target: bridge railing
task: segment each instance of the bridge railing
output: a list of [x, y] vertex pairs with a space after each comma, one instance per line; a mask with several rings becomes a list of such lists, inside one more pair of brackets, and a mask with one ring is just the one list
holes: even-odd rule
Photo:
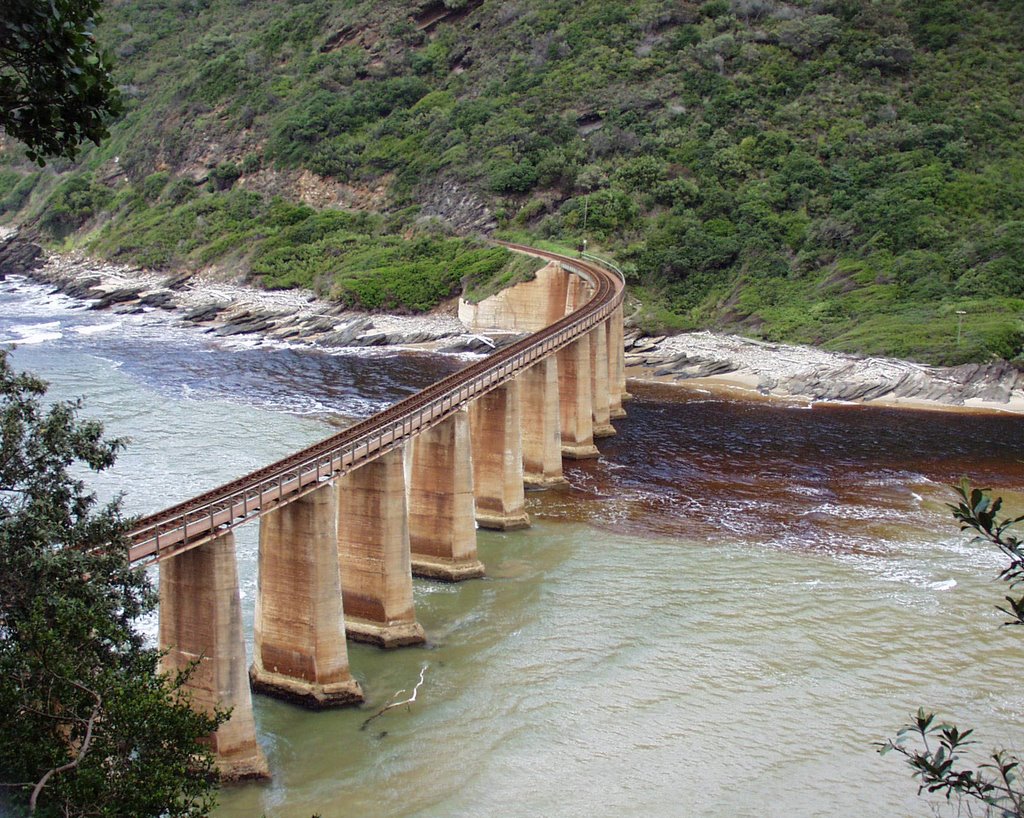
[[601, 265], [616, 274], [624, 285], [626, 281], [625, 274], [617, 265], [606, 259], [584, 251], [581, 253], [581, 257], [587, 260]]
[[342, 432], [264, 468], [140, 521], [129, 534], [131, 561], [143, 563], [158, 561], [199, 545], [252, 518], [306, 494], [357, 467], [379, 457], [454, 414], [475, 399], [505, 383], [536, 362], [575, 341], [613, 313], [622, 301], [622, 275], [617, 269], [608, 265], [619, 277], [614, 284], [600, 269], [547, 253], [565, 269], [587, 280], [596, 292], [583, 306], [550, 326], [463, 369]]

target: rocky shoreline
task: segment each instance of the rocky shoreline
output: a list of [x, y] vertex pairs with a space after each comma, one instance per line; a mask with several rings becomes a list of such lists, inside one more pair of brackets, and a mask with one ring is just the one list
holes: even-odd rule
[[24, 275], [69, 296], [89, 303], [89, 309], [110, 310], [119, 314], [165, 311], [169, 320], [196, 327], [218, 338], [255, 334], [270, 341], [322, 348], [363, 347], [377, 346], [424, 347], [445, 352], [488, 352], [504, 339], [492, 339], [469, 331], [450, 311], [412, 316], [358, 313], [321, 299], [307, 290], [271, 291], [217, 280], [198, 274], [186, 273], [167, 275], [133, 267], [101, 262], [78, 253], [45, 255], [37, 246], [0, 233], [0, 275]]
[[625, 337], [627, 375], [640, 382], [681, 384], [693, 388], [722, 389], [754, 395], [805, 402], [869, 403], [920, 408], [994, 410], [1024, 413], [1024, 369], [1004, 361], [948, 367], [929, 366], [903, 360], [838, 353], [811, 347], [757, 341], [732, 335], [717, 334], [704, 331], [652, 339], [630, 331]]
[[[79, 254], [46, 254], [36, 245], [18, 239], [14, 230], [0, 228], [0, 275], [24, 274], [72, 297], [88, 301], [91, 309], [109, 309], [115, 312], [166, 312], [169, 320], [199, 328], [219, 338], [253, 334], [271, 341], [321, 348], [393, 346], [457, 353], [486, 353], [518, 335], [472, 332], [449, 310], [414, 316], [355, 313], [302, 290], [268, 291], [188, 273], [169, 275], [132, 267], [102, 263]], [[961, 409], [1024, 412], [1024, 368], [1002, 361], [953, 367], [934, 367], [896, 359], [858, 356], [809, 347], [765, 342], [704, 331], [651, 338], [628, 326], [625, 338], [627, 377], [631, 383], [672, 384], [705, 391], [727, 391], [741, 397], [762, 397], [805, 402], [851, 402], [952, 410]]]

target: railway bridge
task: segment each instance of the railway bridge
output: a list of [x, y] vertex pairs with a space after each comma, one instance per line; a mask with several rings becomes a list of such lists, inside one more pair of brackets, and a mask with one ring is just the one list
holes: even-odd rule
[[[456, 581], [484, 575], [476, 550], [476, 526], [506, 530], [528, 526], [523, 487], [563, 483], [562, 458], [597, 457], [594, 438], [615, 433], [610, 420], [622, 416], [625, 395], [622, 312], [625, 284], [619, 272], [591, 257], [578, 259], [515, 245], [506, 246], [550, 262], [534, 283], [531, 320], [545, 327], [337, 434], [277, 462], [139, 521], [129, 534], [131, 560], [138, 565], [160, 563], [159, 639], [167, 672], [197, 663], [188, 683], [195, 707], [231, 707], [233, 716], [210, 738], [223, 779], [258, 778], [270, 774], [257, 740], [251, 702], [251, 689], [316, 708], [357, 703], [364, 697], [349, 668], [346, 639], [370, 642], [386, 648], [423, 643], [426, 637], [415, 616], [412, 575]], [[247, 671], [233, 528], [260, 517], [259, 572], [253, 662]]]

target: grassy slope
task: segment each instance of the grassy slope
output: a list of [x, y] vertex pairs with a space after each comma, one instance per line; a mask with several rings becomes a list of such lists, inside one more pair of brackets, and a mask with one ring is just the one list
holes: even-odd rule
[[[1019, 102], [1024, 85], [1024, 11], [1016, 0], [876, 0], [712, 0], [702, 3], [653, 0], [614, 5], [596, 0], [448, 0], [456, 14], [429, 26], [444, 7], [361, 1], [288, 3], [258, 0], [122, 0], [110, 4], [103, 34], [119, 55], [130, 110], [110, 142], [86, 157], [73, 183], [44, 179], [28, 208], [47, 202], [44, 226], [100, 252], [157, 266], [221, 263], [249, 271], [270, 287], [309, 283], [350, 302], [421, 309], [468, 274], [480, 285], [509, 273], [497, 253], [445, 237], [445, 227], [416, 217], [444, 186], [488, 202], [502, 230], [571, 243], [583, 236], [624, 263], [653, 327], [717, 327], [765, 337], [944, 362], [1021, 354], [1024, 337], [1024, 123]], [[359, 195], [382, 188], [385, 214], [318, 214], [272, 198], [294, 199], [302, 172]], [[23, 205], [25, 184], [16, 172], [0, 170], [0, 209]], [[962, 344], [956, 345], [956, 310], [965, 310]]]

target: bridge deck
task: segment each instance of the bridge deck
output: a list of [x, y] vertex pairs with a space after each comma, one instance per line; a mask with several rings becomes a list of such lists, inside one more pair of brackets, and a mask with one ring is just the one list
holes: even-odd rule
[[200, 545], [245, 522], [311, 492], [331, 480], [378, 457], [457, 412], [473, 400], [508, 381], [539, 360], [572, 343], [614, 312], [624, 300], [624, 283], [621, 276], [596, 263], [508, 243], [508, 248], [560, 263], [563, 268], [588, 280], [594, 287], [594, 296], [578, 309], [537, 333], [470, 365], [341, 432], [256, 471], [138, 521], [128, 534], [131, 562], [141, 564], [157, 562]]

